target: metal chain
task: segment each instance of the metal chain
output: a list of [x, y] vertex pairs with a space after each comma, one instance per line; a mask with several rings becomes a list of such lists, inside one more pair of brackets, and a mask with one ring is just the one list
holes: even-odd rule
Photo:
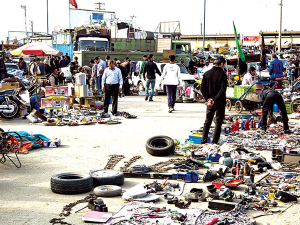
[[51, 225], [58, 224], [73, 225], [75, 224], [66, 223], [68, 222], [62, 221], [63, 220], [66, 218], [54, 218], [49, 221], [49, 222], [53, 224]]
[[139, 159], [143, 157], [140, 156], [133, 156], [129, 161], [125, 161], [124, 164], [124, 166], [122, 167], [120, 167], [120, 171], [125, 172], [130, 172], [129, 167], [135, 162]]
[[121, 161], [121, 160], [125, 158], [125, 156], [123, 155], [109, 155], [111, 157], [108, 160], [108, 161], [105, 167], [103, 168], [106, 169], [113, 169], [117, 163]]
[[[160, 162], [153, 165], [149, 166], [151, 168], [152, 172], [163, 173], [163, 172], [167, 172], [169, 170], [174, 169], [174, 166], [171, 165], [179, 162], [184, 161], [186, 160], [183, 158], [174, 158], [176, 159], [171, 159], [167, 161], [163, 162]], [[169, 167], [166, 167], [167, 166]]]

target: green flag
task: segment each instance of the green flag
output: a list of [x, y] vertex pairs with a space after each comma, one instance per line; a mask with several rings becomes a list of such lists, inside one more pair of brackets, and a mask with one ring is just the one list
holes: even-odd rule
[[239, 58], [241, 58], [241, 59], [244, 63], [245, 59], [245, 56], [243, 52], [239, 43], [239, 41], [237, 37], [237, 34], [234, 22], [233, 20], [234, 33], [237, 47], [238, 48]]

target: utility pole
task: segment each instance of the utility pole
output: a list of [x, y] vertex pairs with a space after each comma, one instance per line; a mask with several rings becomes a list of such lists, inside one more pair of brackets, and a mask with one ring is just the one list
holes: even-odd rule
[[27, 29], [26, 16], [26, 5], [21, 5], [21, 8], [24, 9], [25, 15], [25, 33], [27, 37], [27, 43], [28, 45], [29, 41]]
[[203, 31], [203, 45], [202, 52], [204, 52], [205, 44], [205, 20], [206, 6], [206, 0], [204, 0], [204, 16]]
[[48, 13], [48, 0], [47, 0], [46, 4], [47, 2], [47, 29], [46, 40], [46, 44], [47, 42], [49, 31], [49, 26]]
[[278, 51], [281, 52], [281, 38], [282, 24], [282, 9], [283, 3], [282, 5], [282, 0], [280, 0], [280, 5], [279, 3], [280, 7], [280, 22], [279, 37], [279, 46]]
[[33, 36], [33, 21], [32, 20], [28, 21], [30, 22], [31, 30], [31, 36]]
[[98, 5], [99, 6], [95, 9], [98, 10], [105, 10], [104, 5], [105, 7], [105, 3], [103, 3], [99, 2], [94, 4]]

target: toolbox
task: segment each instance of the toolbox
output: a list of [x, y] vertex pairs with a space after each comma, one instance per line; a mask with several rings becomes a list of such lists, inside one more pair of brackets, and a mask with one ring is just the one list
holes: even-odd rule
[[239, 180], [223, 179], [218, 179], [214, 181], [211, 183], [217, 187], [217, 189], [219, 189], [223, 186], [225, 186], [231, 188], [235, 188], [244, 182], [242, 181], [244, 180]]

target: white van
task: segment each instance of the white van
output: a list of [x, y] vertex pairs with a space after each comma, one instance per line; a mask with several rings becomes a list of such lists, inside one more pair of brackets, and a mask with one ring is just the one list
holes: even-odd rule
[[[180, 68], [181, 77], [184, 84], [184, 87], [187, 87], [189, 85], [193, 85], [194, 83], [194, 75], [189, 74], [185, 67], [182, 64], [178, 63], [177, 64]], [[136, 74], [132, 76], [132, 81], [134, 86], [137, 87], [139, 91], [144, 91], [145, 89], [146, 82], [143, 78], [143, 74], [138, 73], [134, 73]], [[166, 89], [163, 80], [161, 87], [159, 85], [161, 81], [161, 76], [158, 74], [156, 74], [156, 78], [155, 89], [157, 91], [161, 91], [166, 92]], [[164, 66], [169, 63], [156, 63], [158, 68], [161, 72], [162, 74]]]

